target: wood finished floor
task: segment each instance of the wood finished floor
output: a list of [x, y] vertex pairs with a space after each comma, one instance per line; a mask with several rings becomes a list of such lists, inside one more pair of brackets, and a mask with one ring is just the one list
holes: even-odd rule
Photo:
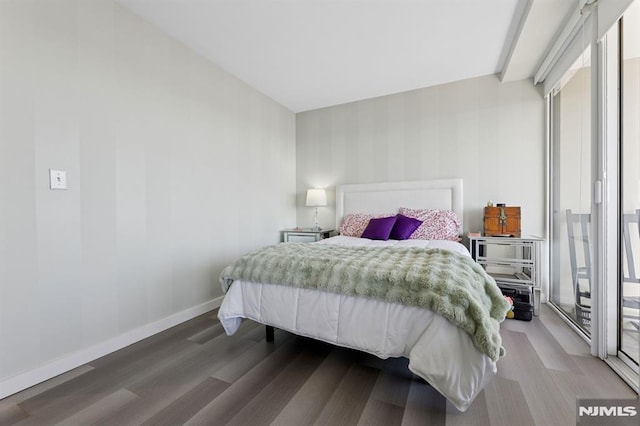
[[[629, 357], [637, 363], [640, 358], [640, 334], [638, 331], [638, 326], [637, 309], [635, 312], [629, 309], [624, 313], [629, 315], [630, 319], [624, 318], [622, 330], [622, 351]], [[560, 304], [559, 307], [576, 322], [577, 318], [575, 308], [575, 304]], [[585, 331], [588, 335], [590, 332], [590, 327], [586, 327]]]
[[179, 425], [183, 424], [210, 425], [476, 425], [575, 425], [576, 396], [634, 398], [636, 394], [603, 362], [590, 356], [587, 345], [546, 307], [542, 306], [541, 315], [530, 322], [508, 320], [502, 324], [502, 337], [508, 354], [497, 363], [499, 372], [466, 412], [460, 414], [438, 393], [410, 373], [405, 359], [381, 360], [373, 356], [305, 339], [277, 330], [275, 343], [265, 343], [263, 326], [246, 321], [236, 335], [229, 337], [225, 335], [213, 312], [204, 315], [0, 401], [0, 425]]

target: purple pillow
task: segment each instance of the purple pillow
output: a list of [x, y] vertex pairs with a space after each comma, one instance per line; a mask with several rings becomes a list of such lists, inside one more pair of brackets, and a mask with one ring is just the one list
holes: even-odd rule
[[399, 213], [396, 217], [396, 221], [391, 231], [389, 238], [395, 240], [404, 240], [409, 239], [416, 229], [418, 229], [422, 223], [424, 222], [418, 219], [405, 216]]
[[363, 232], [360, 238], [366, 238], [376, 240], [388, 240], [392, 229], [396, 221], [396, 216], [389, 216], [391, 217], [376, 218], [372, 218]]

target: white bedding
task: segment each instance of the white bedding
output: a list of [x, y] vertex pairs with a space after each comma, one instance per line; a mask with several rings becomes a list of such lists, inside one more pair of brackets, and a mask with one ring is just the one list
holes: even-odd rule
[[[234, 281], [224, 298], [218, 316], [227, 334], [231, 335], [236, 332], [243, 318], [247, 318], [303, 336], [307, 336], [334, 344], [364, 351], [382, 358], [405, 356], [409, 359], [409, 369], [424, 379], [448, 399], [459, 410], [464, 411], [496, 372], [496, 363], [476, 349], [468, 335], [445, 319], [430, 310], [370, 299], [359, 298], [309, 289], [243, 281]], [[424, 247], [450, 249], [468, 257], [468, 250], [460, 243], [448, 241], [401, 240], [379, 241], [351, 237], [337, 236], [313, 244], [336, 244], [354, 246]]]
[[454, 241], [440, 240], [419, 240], [415, 239], [399, 240], [373, 240], [369, 239], [344, 236], [338, 236], [329, 238], [318, 241], [316, 244], [330, 244], [346, 246], [390, 247], [396, 247], [400, 248], [405, 247], [438, 248], [450, 250], [462, 255], [471, 256], [466, 247], [460, 243]]

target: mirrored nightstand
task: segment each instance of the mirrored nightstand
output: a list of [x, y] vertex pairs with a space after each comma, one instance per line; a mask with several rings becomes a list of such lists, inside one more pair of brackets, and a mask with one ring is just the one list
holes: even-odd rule
[[290, 229], [282, 230], [282, 242], [315, 242], [325, 238], [329, 238], [334, 229], [325, 229], [315, 230], [311, 228], [294, 228]]

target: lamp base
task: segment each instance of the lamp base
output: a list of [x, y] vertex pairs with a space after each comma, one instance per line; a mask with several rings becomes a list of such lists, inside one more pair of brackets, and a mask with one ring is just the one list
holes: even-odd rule
[[321, 230], [320, 226], [318, 224], [318, 207], [315, 207], [314, 225], [312, 229], [312, 230], [317, 231]]

